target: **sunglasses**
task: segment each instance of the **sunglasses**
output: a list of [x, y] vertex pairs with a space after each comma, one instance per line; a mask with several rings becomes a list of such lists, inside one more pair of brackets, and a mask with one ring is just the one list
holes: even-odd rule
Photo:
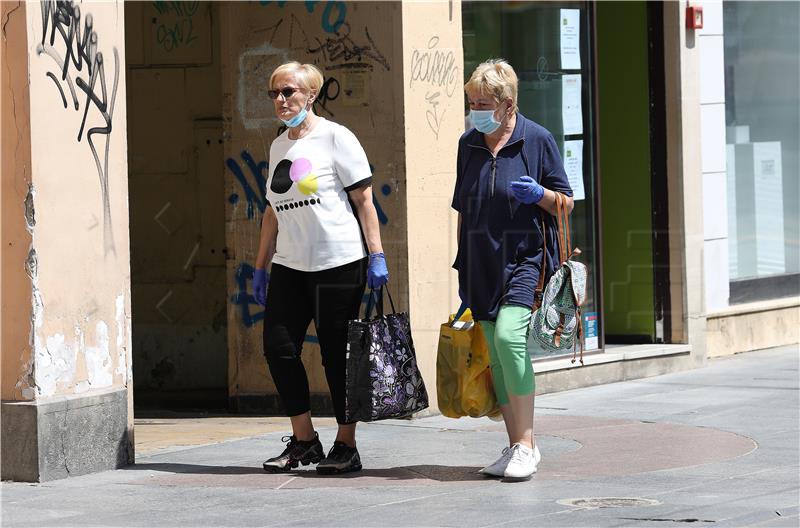
[[297, 88], [291, 87], [287, 87], [280, 90], [268, 90], [267, 94], [270, 99], [277, 99], [280, 94], [286, 99], [290, 98], [294, 93], [300, 90]]

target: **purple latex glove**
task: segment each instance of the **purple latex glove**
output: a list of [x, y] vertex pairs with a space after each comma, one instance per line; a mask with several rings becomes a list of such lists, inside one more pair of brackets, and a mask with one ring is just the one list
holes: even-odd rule
[[373, 253], [369, 255], [369, 262], [367, 276], [367, 284], [370, 289], [378, 288], [384, 285], [388, 282], [389, 276], [384, 253]]
[[256, 269], [253, 278], [253, 295], [257, 303], [262, 306], [265, 306], [266, 302], [266, 296], [267, 274], [265, 269]]
[[511, 182], [511, 190], [517, 200], [525, 204], [534, 204], [539, 202], [544, 196], [544, 187], [542, 186], [529, 176], [525, 175], [526, 176], [521, 176], [519, 180]]

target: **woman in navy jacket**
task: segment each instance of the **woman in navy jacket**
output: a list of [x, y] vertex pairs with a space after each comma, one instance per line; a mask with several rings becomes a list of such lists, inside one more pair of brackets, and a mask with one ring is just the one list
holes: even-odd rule
[[[459, 273], [459, 294], [481, 326], [488, 342], [496, 394], [510, 441], [498, 460], [481, 470], [484, 475], [526, 480], [535, 472], [541, 456], [533, 436], [534, 390], [534, 374], [527, 348], [527, 332], [543, 258], [548, 258], [547, 270], [551, 273], [557, 263], [556, 230], [548, 219], [543, 227], [541, 211], [553, 217], [556, 213], [556, 191], [566, 196], [568, 211], [573, 207], [572, 193], [554, 138], [546, 129], [519, 113], [517, 105], [518, 79], [512, 67], [503, 60], [492, 59], [479, 65], [465, 86], [470, 108], [470, 120], [475, 128], [469, 130], [459, 139], [457, 177], [452, 206], [459, 212], [458, 233], [458, 253], [453, 266]], [[543, 252], [543, 229], [548, 229], [548, 249]]]

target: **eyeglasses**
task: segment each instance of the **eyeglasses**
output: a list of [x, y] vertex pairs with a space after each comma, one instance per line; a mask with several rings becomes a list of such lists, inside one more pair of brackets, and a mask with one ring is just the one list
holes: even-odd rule
[[277, 99], [280, 94], [286, 99], [290, 98], [295, 92], [300, 90], [297, 88], [291, 87], [287, 87], [280, 90], [268, 90], [267, 93], [270, 99]]

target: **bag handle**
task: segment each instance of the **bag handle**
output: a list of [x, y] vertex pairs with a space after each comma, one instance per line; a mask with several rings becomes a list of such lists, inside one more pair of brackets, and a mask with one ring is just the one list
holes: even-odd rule
[[[554, 191], [556, 208], [557, 237], [556, 241], [559, 247], [559, 255], [560, 261], [558, 265], [562, 264], [570, 258], [574, 252], [571, 246], [571, 238], [569, 216], [567, 209], [567, 198], [561, 193]], [[547, 273], [547, 233], [548, 229], [545, 215], [543, 209], [540, 208], [540, 215], [543, 234], [543, 253], [539, 279], [535, 291], [533, 311], [537, 310], [541, 305], [543, 297], [543, 293], [545, 277]]]
[[466, 303], [462, 301], [462, 302], [455, 315], [452, 322], [451, 322], [450, 326], [453, 327], [457, 321], [461, 320], [460, 319], [464, 314], [468, 308], [467, 304]]
[[[384, 287], [382, 286], [376, 289], [371, 287], [367, 304], [365, 311], [365, 320], [370, 320], [373, 306], [373, 299], [378, 319], [384, 317], [384, 310], [383, 295]], [[386, 287], [386, 292], [389, 298], [390, 305], [393, 313], [397, 313], [389, 290]]]
[[534, 305], [531, 309], [535, 312], [541, 306], [543, 299], [544, 280], [547, 270], [547, 231], [548, 231], [545, 217], [543, 212], [540, 208], [540, 214], [543, 238], [542, 262], [541, 262], [539, 278], [537, 284], [534, 294]]

